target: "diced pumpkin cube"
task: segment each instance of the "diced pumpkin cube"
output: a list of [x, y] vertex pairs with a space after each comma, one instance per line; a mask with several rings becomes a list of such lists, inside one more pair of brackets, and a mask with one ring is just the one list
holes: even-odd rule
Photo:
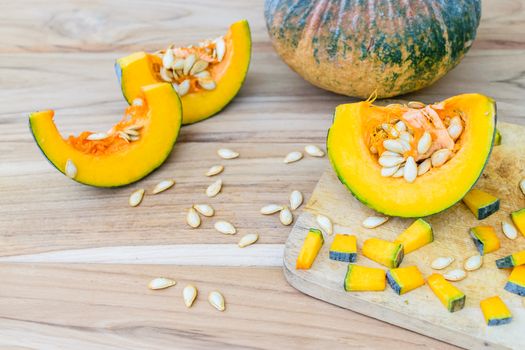
[[402, 243], [396, 243], [376, 238], [370, 238], [365, 241], [362, 249], [363, 255], [372, 260], [385, 266], [390, 268], [394, 268], [399, 266], [404, 256], [404, 251]]
[[476, 218], [480, 220], [485, 218], [492, 214], [498, 210], [500, 205], [500, 202], [498, 198], [490, 194], [478, 189], [472, 189], [463, 199], [463, 201], [476, 217]]
[[422, 274], [419, 269], [415, 266], [409, 266], [400, 268], [390, 269], [387, 273], [387, 280], [389, 284], [395, 292], [399, 295], [404, 294], [425, 284], [425, 281]]
[[496, 260], [496, 264], [498, 268], [502, 269], [503, 268], [511, 268], [516, 266], [523, 265], [525, 264], [525, 250], [521, 251], [513, 254]]
[[321, 230], [311, 228], [308, 233], [306, 237], [300, 252], [297, 259], [296, 265], [296, 269], [310, 269], [322, 246], [324, 242], [324, 239]]
[[495, 251], [500, 248], [500, 242], [494, 229], [492, 226], [478, 226], [470, 229], [470, 234], [481, 256], [491, 252]]
[[397, 242], [402, 244], [404, 248], [404, 253], [407, 254], [413, 251], [418, 249], [434, 240], [432, 227], [427, 222], [422, 219], [417, 219], [403, 232], [396, 238], [394, 242]]
[[347, 271], [344, 282], [344, 287], [345, 291], [383, 291], [386, 286], [386, 275], [384, 269], [363, 266], [352, 264], [348, 264]]
[[330, 248], [329, 253], [329, 258], [333, 260], [339, 261], [350, 262], [355, 262], [357, 257], [357, 243], [356, 236], [352, 235], [340, 234], [336, 234]]
[[525, 208], [518, 210], [511, 213], [511, 217], [514, 224], [522, 234], [524, 237], [525, 235]]
[[506, 305], [499, 296], [494, 296], [483, 300], [479, 303], [484, 316], [487, 326], [493, 326], [506, 324], [511, 322], [512, 318], [512, 314]]
[[511, 273], [505, 286], [505, 290], [510, 292], [521, 296], [525, 296], [525, 265], [519, 265], [521, 266], [514, 267]]
[[464, 306], [466, 297], [464, 293], [447, 280], [440, 274], [434, 273], [428, 277], [427, 282], [430, 287], [434, 293], [440, 300], [449, 312], [453, 312], [461, 310]]

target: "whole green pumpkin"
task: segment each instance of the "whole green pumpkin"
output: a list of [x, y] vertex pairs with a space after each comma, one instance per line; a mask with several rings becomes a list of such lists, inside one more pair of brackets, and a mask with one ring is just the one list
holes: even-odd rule
[[418, 90], [435, 82], [458, 64], [470, 47], [475, 37], [481, 14], [481, 0], [273, 0], [266, 0], [265, 5], [266, 24], [275, 49], [284, 61], [301, 76], [318, 87], [345, 95], [366, 98], [376, 90], [379, 98], [390, 97]]

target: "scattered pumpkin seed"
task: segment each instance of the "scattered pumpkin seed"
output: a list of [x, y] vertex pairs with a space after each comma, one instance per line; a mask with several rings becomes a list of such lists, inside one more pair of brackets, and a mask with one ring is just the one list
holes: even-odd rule
[[325, 152], [321, 150], [318, 146], [314, 145], [308, 145], [306, 146], [305, 147], [305, 151], [308, 155], [316, 157], [323, 157], [325, 154]]
[[513, 240], [517, 238], [518, 236], [517, 230], [513, 224], [506, 222], [501, 221], [502, 229], [502, 230], [505, 236], [509, 239]]
[[190, 308], [193, 304], [197, 296], [197, 288], [189, 283], [183, 290], [183, 299], [186, 306], [186, 307]]
[[211, 167], [210, 168], [206, 173], [205, 175], [209, 177], [216, 175], [220, 173], [224, 170], [224, 166], [220, 165], [215, 165]]
[[159, 71], [160, 76], [163, 81], [167, 82], [171, 82], [172, 80], [172, 74], [170, 71], [163, 67], [161, 67]]
[[214, 226], [217, 231], [223, 234], [225, 234], [232, 235], [237, 233], [236, 229], [232, 224], [228, 222], [223, 220], [218, 220], [220, 221], [215, 222]]
[[250, 245], [255, 243], [258, 239], [259, 238], [258, 234], [251, 233], [253, 234], [247, 234], [242, 237], [241, 238], [238, 243], [238, 246], [242, 248]]
[[478, 254], [477, 254], [467, 258], [464, 262], [464, 269], [467, 271], [474, 271], [478, 269], [482, 266], [483, 260], [482, 256]]
[[154, 290], [158, 290], [167, 288], [176, 285], [177, 281], [167, 278], [163, 277], [159, 277], [154, 279], [149, 282], [148, 287], [149, 289]]
[[286, 226], [290, 225], [293, 221], [293, 215], [290, 210], [287, 206], [284, 206], [282, 210], [281, 210], [279, 214], [279, 218], [281, 223]]
[[268, 215], [273, 214], [279, 212], [283, 209], [283, 206], [275, 204], [270, 204], [265, 206], [260, 209], [261, 214]]
[[141, 202], [144, 196], [145, 190], [143, 189], [138, 189], [131, 193], [131, 194], [129, 198], [129, 204], [131, 207], [135, 207], [139, 205]]
[[463, 126], [460, 124], [450, 124], [448, 128], [447, 129], [448, 133], [453, 140], [455, 141], [461, 134], [463, 130]]
[[163, 67], [165, 67], [167, 69], [172, 68], [174, 61], [173, 51], [171, 49], [167, 49], [164, 55], [163, 56], [162, 61]]
[[184, 64], [185, 60], [181, 58], [176, 60], [175, 61], [172, 66], [172, 69], [175, 70], [180, 70], [184, 68]]
[[76, 177], [77, 173], [77, 168], [71, 159], [69, 159], [66, 161], [65, 168], [65, 175], [73, 179]]
[[216, 291], [213, 291], [209, 293], [208, 300], [211, 305], [215, 308], [220, 311], [224, 311], [225, 309], [225, 301], [223, 296], [220, 292]]
[[401, 157], [401, 154], [400, 154], [396, 152], [389, 151], [385, 151], [380, 155], [383, 156], [388, 156], [397, 157]]
[[197, 80], [199, 85], [204, 89], [207, 90], [213, 90], [216, 88], [216, 84], [214, 80], [210, 78], [202, 78]]
[[404, 178], [407, 182], [412, 183], [414, 182], [417, 176], [418, 171], [416, 162], [412, 156], [409, 156], [406, 161], [404, 168], [404, 175], [403, 173]]
[[316, 220], [319, 225], [323, 231], [329, 235], [332, 235], [333, 231], [333, 225], [331, 220], [326, 216], [319, 214], [316, 216]]
[[395, 124], [395, 126], [396, 130], [400, 132], [400, 133], [402, 132], [406, 132], [406, 124], [401, 120], [399, 121]]
[[110, 136], [106, 133], [102, 132], [97, 132], [99, 133], [93, 133], [87, 136], [86, 139], [87, 140], [94, 141], [103, 140], [109, 137]]
[[171, 180], [163, 180], [156, 185], [152, 191], [153, 194], [157, 194], [162, 192], [172, 187], [175, 183], [175, 181]]
[[211, 198], [212, 197], [214, 197], [221, 191], [222, 187], [222, 181], [223, 180], [219, 179], [217, 180], [207, 187], [206, 191], [206, 195]]
[[284, 159], [284, 163], [290, 163], [298, 161], [303, 158], [303, 154], [302, 153], [297, 151], [293, 151], [293, 152], [288, 153]]
[[362, 226], [366, 228], [372, 229], [377, 227], [383, 224], [389, 220], [388, 216], [381, 217], [377, 216], [371, 216], [367, 218], [362, 222]]
[[383, 141], [383, 146], [386, 150], [400, 154], [404, 152], [404, 148], [402, 144], [397, 140], [389, 139], [387, 139]]
[[440, 149], [433, 153], [431, 157], [432, 166], [434, 167], [438, 167], [443, 165], [450, 157], [452, 153], [449, 149]]
[[202, 71], [198, 73], [193, 74], [195, 77], [201, 79], [206, 78], [210, 78], [210, 74], [207, 70], [203, 70], [205, 71]]
[[223, 59], [226, 51], [226, 46], [223, 37], [218, 37], [218, 38], [214, 40], [215, 46], [215, 50], [218, 62], [222, 62]]
[[392, 167], [382, 167], [381, 170], [381, 176], [385, 177], [389, 177], [392, 176], [399, 170], [400, 166], [399, 164]]
[[432, 139], [430, 133], [427, 131], [425, 131], [419, 140], [417, 146], [417, 150], [419, 154], [424, 154], [429, 150], [432, 143]]
[[410, 108], [417, 109], [421, 109], [425, 107], [425, 104], [421, 102], [417, 101], [411, 101], [406, 105]]
[[418, 165], [418, 168], [417, 175], [420, 176], [426, 173], [430, 170], [432, 164], [430, 159], [426, 159]]
[[217, 153], [221, 158], [226, 159], [233, 159], [239, 157], [239, 153], [234, 151], [230, 149], [224, 148], [222, 148], [218, 150]]
[[408, 152], [411, 151], [411, 146], [409, 142], [403, 139], [400, 138], [396, 140], [402, 145], [404, 152]]
[[401, 131], [403, 132], [400, 132], [399, 139], [410, 143], [412, 141], [412, 137], [409, 132], [405, 131]]
[[291, 192], [289, 200], [290, 202], [290, 206], [291, 210], [295, 210], [300, 207], [303, 202], [303, 196], [301, 192], [296, 190], [295, 190]]
[[404, 166], [401, 167], [391, 176], [395, 178], [403, 177], [404, 175]]
[[185, 59], [183, 69], [183, 73], [184, 75], [188, 75], [190, 71], [197, 59], [195, 54], [189, 54]]
[[458, 281], [463, 280], [466, 276], [466, 272], [462, 269], [454, 269], [443, 274], [443, 276], [446, 280], [451, 281]]
[[214, 215], [214, 210], [212, 206], [207, 204], [196, 204], [193, 206], [197, 212], [207, 217], [210, 217]]
[[431, 268], [436, 270], [440, 270], [445, 268], [449, 266], [454, 260], [454, 258], [452, 257], [439, 257], [435, 259], [434, 259], [431, 264]]
[[190, 86], [190, 81], [189, 79], [185, 79], [185, 80], [181, 82], [176, 90], [176, 91], [180, 97], [181, 97], [185, 95], [189, 92]]
[[206, 61], [200, 59], [198, 60], [197, 60], [189, 72], [190, 75], [194, 75], [203, 71], [208, 67], [209, 63]]
[[190, 227], [195, 228], [199, 227], [201, 223], [201, 221], [200, 217], [195, 209], [193, 207], [188, 210], [188, 212], [186, 218], [187, 223]]

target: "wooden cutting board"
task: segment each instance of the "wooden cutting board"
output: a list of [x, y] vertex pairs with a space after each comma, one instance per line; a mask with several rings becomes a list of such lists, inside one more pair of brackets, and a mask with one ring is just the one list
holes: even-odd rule
[[[499, 250], [484, 257], [484, 265], [479, 271], [469, 272], [466, 279], [455, 283], [467, 296], [465, 308], [457, 313], [449, 313], [443, 306], [427, 285], [401, 296], [396, 295], [389, 286], [382, 292], [344, 292], [343, 282], [347, 267], [347, 263], [331, 261], [327, 253], [334, 237], [325, 235], [325, 242], [311, 270], [295, 270], [295, 264], [298, 253], [309, 228], [318, 226], [315, 219], [316, 213], [324, 214], [333, 220], [335, 233], [349, 233], [357, 235], [359, 252], [365, 238], [376, 237], [392, 240], [411, 223], [413, 219], [392, 218], [385, 224], [375, 229], [362, 228], [361, 222], [375, 212], [357, 201], [341, 183], [331, 169], [322, 176], [305, 209], [296, 222], [286, 242], [284, 257], [284, 272], [289, 283], [299, 290], [318, 299], [466, 348], [477, 348], [481, 347], [525, 349], [525, 299], [504, 290], [504, 286], [510, 271], [496, 269], [495, 260], [519, 250], [525, 249], [525, 238], [521, 235], [515, 240], [506, 239], [501, 230], [501, 220], [510, 221], [509, 212], [525, 207], [525, 197], [519, 190], [518, 183], [525, 175], [525, 127], [501, 122], [498, 127], [503, 137], [502, 145], [495, 147], [488, 164], [476, 187], [498, 196], [502, 203], [498, 212], [483, 220], [477, 220], [462, 202], [445, 211], [427, 218], [434, 230], [435, 239], [433, 243], [405, 256], [401, 266], [417, 265], [426, 277], [433, 272], [430, 266], [431, 261], [438, 256], [451, 256], [455, 258], [454, 263], [444, 271], [461, 267], [464, 259], [477, 253], [468, 233], [469, 228], [481, 224], [491, 225], [495, 227], [502, 244]], [[486, 327], [479, 305], [480, 299], [499, 294], [512, 311], [514, 318], [510, 324], [497, 327]], [[356, 263], [380, 267], [360, 254]]]

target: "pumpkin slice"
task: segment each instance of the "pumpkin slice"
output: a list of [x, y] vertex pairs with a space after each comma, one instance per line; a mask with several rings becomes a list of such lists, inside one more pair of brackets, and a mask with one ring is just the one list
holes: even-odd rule
[[494, 296], [485, 299], [480, 302], [480, 306], [485, 319], [487, 325], [490, 326], [502, 325], [510, 323], [512, 319], [512, 315], [510, 311], [506, 305], [499, 296]]
[[434, 273], [427, 278], [427, 282], [430, 287], [434, 293], [439, 299], [449, 312], [455, 312], [460, 310], [465, 306], [466, 295], [448, 281], [440, 274]]
[[306, 237], [300, 252], [297, 259], [296, 265], [296, 269], [310, 269], [319, 252], [321, 248], [324, 243], [324, 239], [321, 230], [311, 228], [308, 233]]
[[432, 228], [429, 223], [428, 223], [422, 219], [417, 219], [402, 233], [394, 241], [400, 243], [404, 246], [404, 253], [407, 254], [422, 247], [423, 246], [430, 243], [434, 240], [433, 232]]
[[496, 264], [498, 268], [502, 269], [503, 268], [511, 268], [516, 266], [523, 265], [525, 264], [525, 250], [521, 251], [513, 254], [496, 260]]
[[409, 266], [407, 267], [397, 268], [388, 270], [386, 275], [388, 283], [397, 294], [400, 295], [404, 294], [425, 284], [425, 281], [422, 274], [419, 269], [415, 266]]
[[524, 237], [525, 235], [525, 208], [518, 210], [511, 213], [511, 218], [514, 224], [522, 234]]
[[370, 238], [365, 241], [362, 249], [363, 255], [372, 260], [387, 267], [392, 268], [398, 267], [402, 261], [404, 256], [403, 244], [391, 242], [377, 238]]
[[112, 187], [126, 185], [141, 179], [161, 165], [169, 155], [177, 139], [182, 119], [181, 101], [169, 83], [159, 83], [143, 87], [132, 105], [128, 107], [122, 120], [105, 133], [97, 133], [85, 131], [76, 136], [62, 137], [53, 121], [54, 114], [52, 110], [31, 113], [29, 117], [30, 128], [34, 138], [46, 158], [61, 172], [81, 183], [99, 187]]
[[480, 220], [484, 219], [492, 214], [498, 210], [500, 206], [500, 202], [498, 198], [490, 194], [478, 189], [472, 189], [463, 199], [463, 201], [476, 217], [476, 218]]
[[470, 229], [470, 234], [473, 241], [481, 256], [495, 251], [500, 248], [500, 242], [493, 227], [491, 226], [478, 226]]
[[495, 101], [481, 94], [463, 94], [433, 105], [413, 104], [406, 105], [396, 104], [383, 107], [374, 105], [369, 101], [341, 105], [336, 108], [333, 123], [328, 133], [327, 146], [330, 160], [339, 178], [357, 199], [377, 211], [390, 216], [411, 217], [423, 217], [439, 212], [451, 206], [463, 198], [481, 175], [491, 152], [496, 123]]
[[386, 285], [385, 271], [382, 269], [363, 266], [352, 264], [348, 264], [347, 271], [344, 282], [344, 287], [345, 291], [382, 291], [385, 289]]
[[513, 268], [513, 269], [504, 288], [510, 292], [521, 296], [525, 296], [525, 265], [521, 265]]
[[117, 60], [115, 68], [121, 87], [124, 96], [129, 104], [134, 99], [142, 86], [158, 82], [166, 81], [173, 84], [181, 98], [183, 107], [183, 124], [189, 124], [197, 122], [212, 116], [220, 111], [236, 96], [242, 85], [247, 74], [251, 53], [251, 38], [249, 25], [245, 19], [231, 25], [226, 34], [214, 40], [206, 40], [196, 45], [185, 47], [176, 47], [172, 45], [166, 49], [151, 54], [143, 52], [138, 52]]
[[329, 254], [329, 258], [332, 260], [347, 262], [355, 262], [357, 258], [357, 243], [356, 236], [352, 235], [340, 234], [336, 234], [332, 243], [330, 247]]

